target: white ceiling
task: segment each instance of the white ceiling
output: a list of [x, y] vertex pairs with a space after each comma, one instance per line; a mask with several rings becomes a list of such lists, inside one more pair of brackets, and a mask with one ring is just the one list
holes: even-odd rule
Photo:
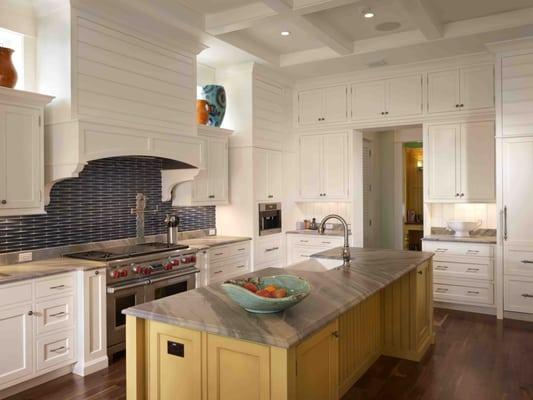
[[[205, 30], [210, 38], [209, 49], [200, 54], [200, 62], [216, 67], [247, 61], [263, 62], [293, 77], [307, 77], [365, 69], [375, 62], [395, 65], [486, 51], [486, 43], [533, 35], [533, 0], [177, 0], [205, 16]], [[369, 8], [376, 14], [371, 20], [363, 18], [362, 11]], [[286, 30], [291, 32], [290, 37], [281, 37], [280, 32]], [[393, 27], [388, 31], [379, 30], [384, 25]]]

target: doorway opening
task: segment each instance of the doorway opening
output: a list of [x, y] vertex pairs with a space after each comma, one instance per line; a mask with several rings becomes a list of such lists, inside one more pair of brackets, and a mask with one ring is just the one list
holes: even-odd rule
[[403, 249], [410, 250], [422, 251], [423, 225], [423, 147], [422, 142], [408, 142], [403, 144], [403, 190], [404, 198], [403, 202], [404, 206], [403, 231]]

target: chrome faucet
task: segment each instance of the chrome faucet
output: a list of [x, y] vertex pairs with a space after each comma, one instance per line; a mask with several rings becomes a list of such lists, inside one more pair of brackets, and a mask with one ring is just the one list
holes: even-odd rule
[[336, 219], [341, 222], [343, 226], [344, 234], [344, 244], [342, 253], [343, 261], [343, 269], [347, 272], [350, 268], [350, 261], [351, 259], [349, 243], [349, 230], [347, 222], [341, 216], [334, 214], [330, 214], [323, 218], [319, 225], [318, 230], [319, 234], [323, 235], [325, 230], [325, 224], [328, 220], [332, 219]]

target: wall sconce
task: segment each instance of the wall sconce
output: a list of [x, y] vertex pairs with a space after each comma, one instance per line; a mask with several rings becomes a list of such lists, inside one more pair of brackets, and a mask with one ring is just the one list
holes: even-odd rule
[[422, 171], [423, 169], [423, 161], [421, 160], [417, 160], [416, 164], [418, 169], [418, 170]]

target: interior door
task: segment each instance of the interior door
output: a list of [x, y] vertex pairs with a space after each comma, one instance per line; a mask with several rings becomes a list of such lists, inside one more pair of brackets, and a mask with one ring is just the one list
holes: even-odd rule
[[418, 74], [416, 75], [395, 78], [387, 80], [387, 105], [386, 109], [388, 113], [387, 117], [398, 117], [419, 115], [422, 114], [422, 76]]
[[208, 184], [209, 192], [208, 196], [209, 200], [220, 201], [227, 200], [228, 196], [227, 190], [228, 182], [228, 155], [227, 142], [223, 139], [210, 138], [208, 141]]
[[460, 145], [461, 146], [460, 159], [461, 166], [460, 171], [461, 188], [460, 195], [462, 200], [475, 201], [494, 202], [496, 197], [495, 194], [495, 127], [493, 121], [484, 121], [461, 124]]
[[327, 199], [342, 199], [347, 198], [348, 194], [348, 137], [344, 132], [339, 134], [331, 134], [323, 135], [322, 158], [322, 187], [323, 197]]
[[322, 135], [305, 135], [300, 137], [300, 195], [302, 198], [313, 199], [322, 199], [321, 192], [322, 194], [321, 180], [322, 170], [321, 172], [322, 154]]
[[1, 115], [0, 120], [4, 123], [0, 125], [0, 152], [2, 163], [0, 173], [0, 189], [1, 199], [0, 208], [20, 209], [29, 208], [38, 208], [41, 204], [41, 185], [44, 178], [41, 166], [43, 160], [41, 131], [39, 125], [40, 112], [35, 109], [21, 107], [1, 106], [0, 111]]
[[299, 124], [304, 125], [317, 124], [321, 122], [323, 117], [323, 99], [324, 93], [323, 89], [318, 89], [316, 90], [310, 90], [299, 92], [298, 96], [299, 102]]
[[269, 201], [277, 201], [281, 200], [282, 196], [282, 176], [283, 172], [282, 167], [282, 153], [279, 151], [275, 151], [269, 150], [267, 155], [268, 161], [268, 197], [267, 195]]
[[352, 120], [361, 120], [383, 118], [386, 110], [385, 97], [385, 81], [374, 81], [372, 82], [366, 82], [352, 85]]
[[450, 69], [452, 70], [437, 71], [428, 73], [428, 113], [437, 113], [455, 111], [459, 111], [458, 105], [460, 104], [459, 87], [459, 69]]
[[335, 86], [333, 87], [329, 87], [324, 89], [323, 101], [324, 101], [323, 107], [324, 113], [325, 122], [331, 123], [336, 122], [343, 122], [347, 120], [347, 86]]
[[480, 66], [476, 66], [461, 68], [460, 73], [460, 77], [461, 109], [468, 110], [473, 110], [477, 109], [490, 108], [494, 107], [494, 69], [493, 65], [482, 65]]
[[426, 155], [428, 168], [427, 175], [428, 180], [427, 201], [455, 201], [459, 200], [459, 188], [457, 172], [459, 168], [459, 159], [458, 155], [459, 149], [460, 125], [456, 124], [447, 124], [443, 125], [435, 125], [427, 127], [426, 139], [424, 145], [424, 154]]

